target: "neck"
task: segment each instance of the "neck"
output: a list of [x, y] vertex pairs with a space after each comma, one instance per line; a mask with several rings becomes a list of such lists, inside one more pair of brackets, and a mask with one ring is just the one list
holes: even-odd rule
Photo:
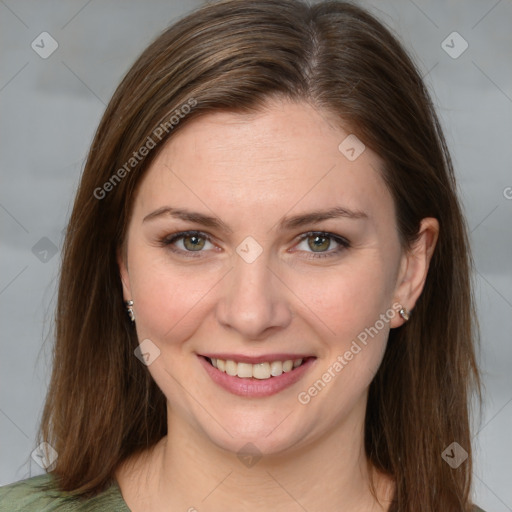
[[[120, 486], [132, 511], [139, 512], [136, 503], [141, 503], [140, 511], [149, 506], [151, 510], [182, 510], [192, 512], [206, 509], [213, 512], [224, 512], [226, 508], [248, 512], [265, 510], [282, 511], [320, 510], [330, 512], [388, 511], [392, 490], [392, 481], [369, 467], [364, 452], [364, 429], [362, 424], [349, 419], [313, 442], [286, 450], [285, 453], [251, 457], [238, 455], [219, 447], [168, 409], [168, 435], [159, 442], [145, 463], [136, 462], [139, 484]], [[148, 490], [136, 497], [130, 489], [135, 488]], [[369, 491], [372, 478], [375, 485], [376, 497]], [[144, 474], [145, 480], [139, 478]]]

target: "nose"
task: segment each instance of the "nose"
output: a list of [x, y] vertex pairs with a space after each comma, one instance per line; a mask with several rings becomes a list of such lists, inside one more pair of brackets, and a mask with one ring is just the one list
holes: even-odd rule
[[269, 266], [268, 259], [264, 253], [255, 261], [248, 263], [236, 255], [234, 257], [234, 267], [225, 281], [216, 309], [217, 320], [225, 328], [237, 331], [246, 340], [262, 340], [275, 331], [286, 328], [291, 323], [292, 315], [285, 287]]

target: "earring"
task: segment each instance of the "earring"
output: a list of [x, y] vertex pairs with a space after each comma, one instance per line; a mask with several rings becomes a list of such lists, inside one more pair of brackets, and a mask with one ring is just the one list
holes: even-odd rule
[[125, 301], [126, 308], [131, 321], [134, 322], [135, 320], [135, 316], [133, 308], [134, 303], [133, 300], [129, 300]]
[[410, 313], [406, 308], [402, 307], [399, 311], [399, 315], [407, 322], [408, 321], [410, 317]]

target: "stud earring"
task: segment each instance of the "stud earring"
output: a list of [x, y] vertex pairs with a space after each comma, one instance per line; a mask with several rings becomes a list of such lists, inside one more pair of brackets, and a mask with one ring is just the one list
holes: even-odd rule
[[410, 312], [404, 307], [403, 307], [399, 310], [399, 314], [406, 322], [409, 320], [410, 316]]
[[126, 308], [131, 321], [134, 322], [135, 322], [135, 316], [133, 308], [134, 303], [133, 300], [129, 300], [125, 301]]

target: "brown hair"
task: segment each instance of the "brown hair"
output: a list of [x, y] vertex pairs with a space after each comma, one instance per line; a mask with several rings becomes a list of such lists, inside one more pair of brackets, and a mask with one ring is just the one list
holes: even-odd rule
[[[39, 439], [49, 442], [59, 454], [54, 471], [61, 489], [82, 496], [92, 496], [113, 482], [115, 468], [130, 455], [154, 446], [166, 433], [166, 404], [164, 396], [133, 352], [139, 344], [124, 307], [116, 253], [122, 247], [137, 184], [164, 143], [185, 124], [203, 114], [217, 110], [257, 112], [272, 96], [307, 102], [337, 118], [382, 158], [384, 178], [396, 205], [398, 229], [405, 249], [416, 237], [421, 219], [434, 216], [440, 222], [440, 233], [423, 292], [408, 323], [391, 331], [383, 363], [370, 387], [365, 426], [365, 448], [370, 463], [397, 481], [393, 512], [469, 510], [472, 466], [468, 403], [472, 387], [480, 389], [474, 349], [476, 327], [470, 284], [470, 258], [465, 224], [459, 206], [451, 161], [431, 100], [414, 64], [390, 32], [367, 12], [347, 2], [322, 2], [311, 6], [295, 0], [230, 0], [205, 6], [171, 26], [146, 49], [126, 75], [109, 104], [94, 138], [78, 191], [65, 240], [56, 317], [56, 340], [53, 357], [53, 372], [42, 419]], [[442, 451], [455, 440], [470, 454], [461, 466], [454, 470], [441, 458]], [[155, 145], [140, 158], [139, 149], [148, 144], [149, 136]]]

